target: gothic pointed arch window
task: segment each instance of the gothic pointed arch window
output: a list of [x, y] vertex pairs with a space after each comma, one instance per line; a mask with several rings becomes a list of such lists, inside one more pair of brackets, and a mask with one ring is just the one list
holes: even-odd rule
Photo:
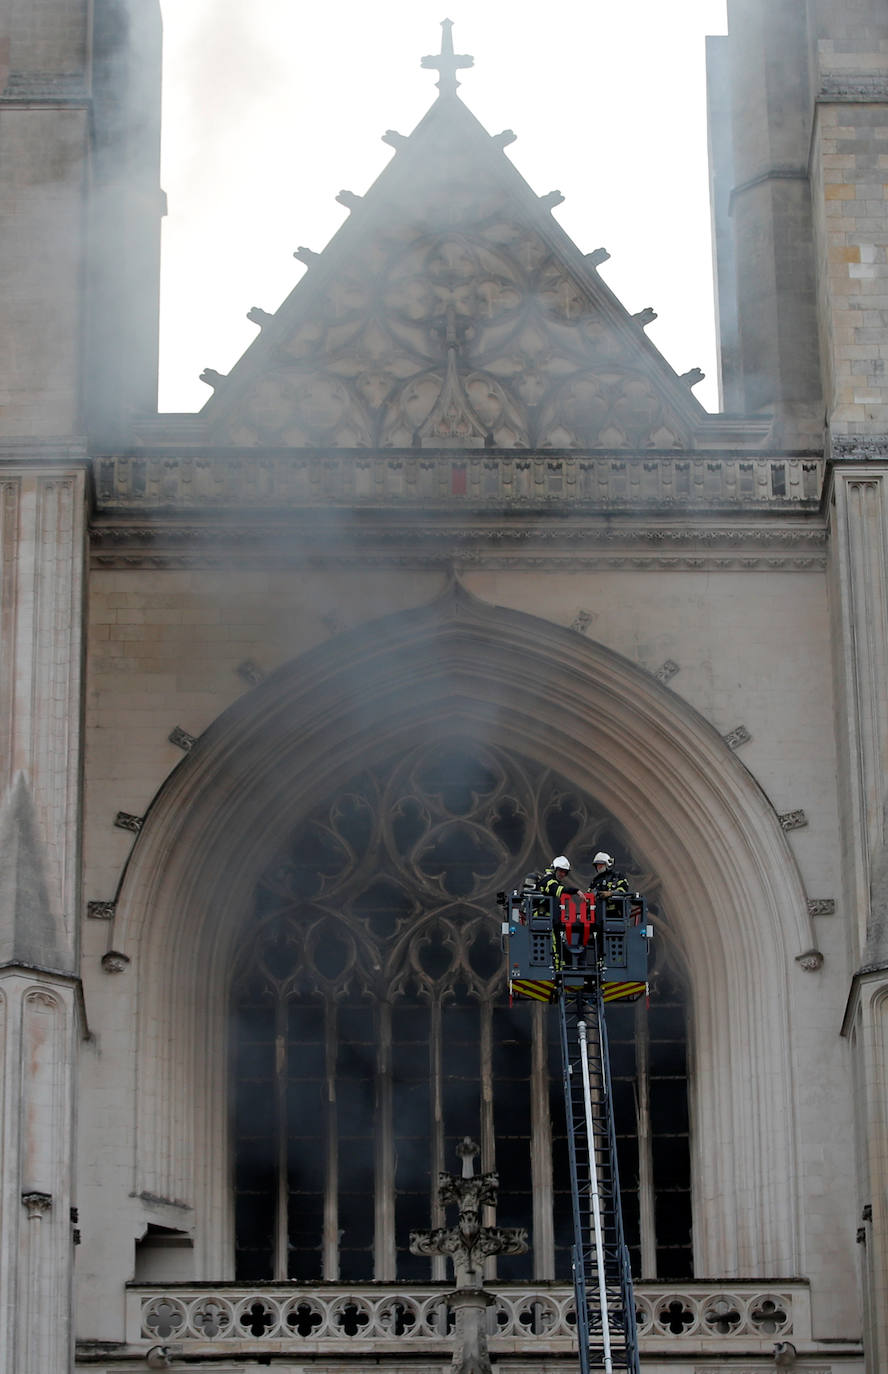
[[[612, 817], [563, 778], [511, 753], [466, 738], [421, 746], [353, 779], [306, 817], [258, 882], [232, 985], [232, 1101], [236, 1274], [243, 1280], [425, 1280], [445, 1277], [441, 1263], [409, 1254], [409, 1230], [440, 1223], [435, 1187], [439, 1169], [453, 1167], [455, 1145], [465, 1135], [480, 1136], [483, 1166], [500, 1171], [500, 1220], [529, 1228], [531, 1254], [499, 1260], [499, 1279], [569, 1278], [570, 1213], [557, 1030], [548, 1007], [508, 1003], [495, 893], [568, 849], [579, 873], [588, 874], [595, 849], [609, 848], [640, 887], [656, 897], [653, 875], [641, 873]], [[650, 1279], [692, 1276], [685, 980], [678, 956], [659, 940], [650, 1011], [643, 1004], [609, 1009], [617, 1128], [628, 1239], [636, 1272]]]

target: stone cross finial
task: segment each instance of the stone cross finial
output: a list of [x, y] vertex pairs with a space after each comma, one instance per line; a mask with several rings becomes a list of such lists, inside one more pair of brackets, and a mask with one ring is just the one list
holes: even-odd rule
[[493, 1171], [481, 1174], [474, 1173], [474, 1160], [479, 1151], [478, 1145], [467, 1136], [456, 1149], [462, 1160], [462, 1177], [443, 1172], [439, 1174], [439, 1200], [444, 1207], [454, 1203], [458, 1210], [457, 1224], [452, 1227], [441, 1227], [428, 1231], [411, 1231], [410, 1248], [413, 1254], [448, 1255], [453, 1263], [457, 1289], [481, 1287], [483, 1260], [494, 1255], [524, 1253], [527, 1248], [527, 1232], [522, 1228], [503, 1228], [481, 1225], [481, 1211], [484, 1206], [496, 1206], [498, 1190], [498, 1174]]
[[497, 1204], [498, 1176], [494, 1171], [475, 1175], [474, 1160], [480, 1152], [477, 1143], [466, 1136], [456, 1149], [462, 1161], [462, 1175], [458, 1176], [443, 1172], [439, 1174], [439, 1199], [443, 1207], [454, 1202], [458, 1209], [457, 1225], [410, 1233], [410, 1249], [413, 1254], [450, 1256], [454, 1266], [456, 1289], [446, 1299], [455, 1316], [455, 1340], [451, 1374], [493, 1374], [487, 1344], [485, 1308], [494, 1301], [494, 1296], [483, 1288], [482, 1268], [485, 1258], [499, 1254], [520, 1254], [527, 1250], [527, 1232], [522, 1228], [502, 1228], [481, 1225], [481, 1208]]
[[442, 23], [442, 41], [440, 55], [426, 56], [421, 59], [421, 66], [426, 69], [433, 69], [439, 71], [439, 80], [436, 84], [441, 95], [454, 95], [460, 83], [456, 79], [457, 70], [474, 66], [474, 59], [470, 55], [454, 55], [452, 36], [452, 21], [446, 18]]

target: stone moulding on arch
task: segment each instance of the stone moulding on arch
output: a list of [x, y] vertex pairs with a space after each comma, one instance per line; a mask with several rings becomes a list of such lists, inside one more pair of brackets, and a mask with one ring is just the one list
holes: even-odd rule
[[[789, 1275], [798, 1263], [792, 1116], [792, 1014], [785, 991], [795, 955], [815, 943], [803, 887], [785, 836], [764, 794], [710, 724], [647, 673], [594, 641], [520, 612], [489, 606], [452, 584], [442, 598], [342, 635], [273, 673], [233, 705], [204, 734], [154, 798], [120, 889], [114, 947], [138, 955], [139, 1187], [163, 1196], [190, 1197], [211, 1185], [175, 1145], [175, 1114], [195, 1109], [197, 1137], [224, 1141], [224, 1004], [233, 951], [257, 872], [322, 789], [331, 790], [429, 731], [475, 736], [549, 765], [593, 794], [624, 828], [649, 869], [656, 872], [690, 966], [696, 1040], [695, 1242], [701, 1273], [747, 1274], [766, 1261]], [[735, 1216], [733, 1201], [751, 1175], [759, 1179], [762, 1202]], [[754, 1112], [742, 1093], [723, 1088], [737, 1072], [746, 1088], [764, 1064]], [[206, 1245], [208, 1272], [227, 1242], [223, 1227]], [[152, 1025], [170, 1028], [160, 1052], [148, 1050]], [[217, 1076], [216, 1095], [194, 1092], [193, 1082]], [[181, 1058], [196, 1044], [205, 1048], [190, 1068]]]

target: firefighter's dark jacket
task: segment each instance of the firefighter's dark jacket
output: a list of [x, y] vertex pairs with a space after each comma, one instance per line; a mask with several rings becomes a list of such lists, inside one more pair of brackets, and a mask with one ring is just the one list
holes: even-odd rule
[[539, 890], [549, 897], [560, 899], [563, 894], [575, 895], [579, 892], [578, 888], [563, 884], [558, 877], [558, 871], [549, 866], [541, 875], [539, 882]]
[[629, 892], [629, 882], [623, 874], [613, 869], [607, 869], [593, 878], [590, 885], [590, 890], [597, 893], [602, 891], [620, 894]]

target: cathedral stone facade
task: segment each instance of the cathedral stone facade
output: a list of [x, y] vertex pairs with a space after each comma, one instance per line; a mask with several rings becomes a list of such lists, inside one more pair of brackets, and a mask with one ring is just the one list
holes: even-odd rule
[[487, 1261], [487, 1342], [494, 1368], [527, 1374], [574, 1369], [559, 1071], [546, 1007], [508, 1007], [494, 894], [563, 849], [583, 877], [604, 844], [649, 895], [656, 934], [650, 1005], [613, 1013], [614, 1102], [644, 1370], [689, 1374], [791, 1367], [809, 1374], [881, 1374], [888, 1364], [888, 112], [888, 18], [881, 0], [729, 0], [729, 36], [710, 41], [710, 123], [723, 412], [709, 415], [606, 285], [503, 151], [459, 97], [449, 26], [437, 57], [438, 97], [364, 196], [345, 196], [351, 216], [275, 313], [251, 312], [259, 335], [198, 415], [156, 413], [160, 21], [156, 0], [11, 0], [0, 23], [0, 575], [0, 1349], [13, 1374], [177, 1368], [351, 1371], [449, 1368], [454, 1343], [445, 1260], [411, 1254], [409, 1232], [443, 1222], [435, 1181], [467, 1134], [500, 1180], [499, 1221], [528, 1229], [530, 1250]]

